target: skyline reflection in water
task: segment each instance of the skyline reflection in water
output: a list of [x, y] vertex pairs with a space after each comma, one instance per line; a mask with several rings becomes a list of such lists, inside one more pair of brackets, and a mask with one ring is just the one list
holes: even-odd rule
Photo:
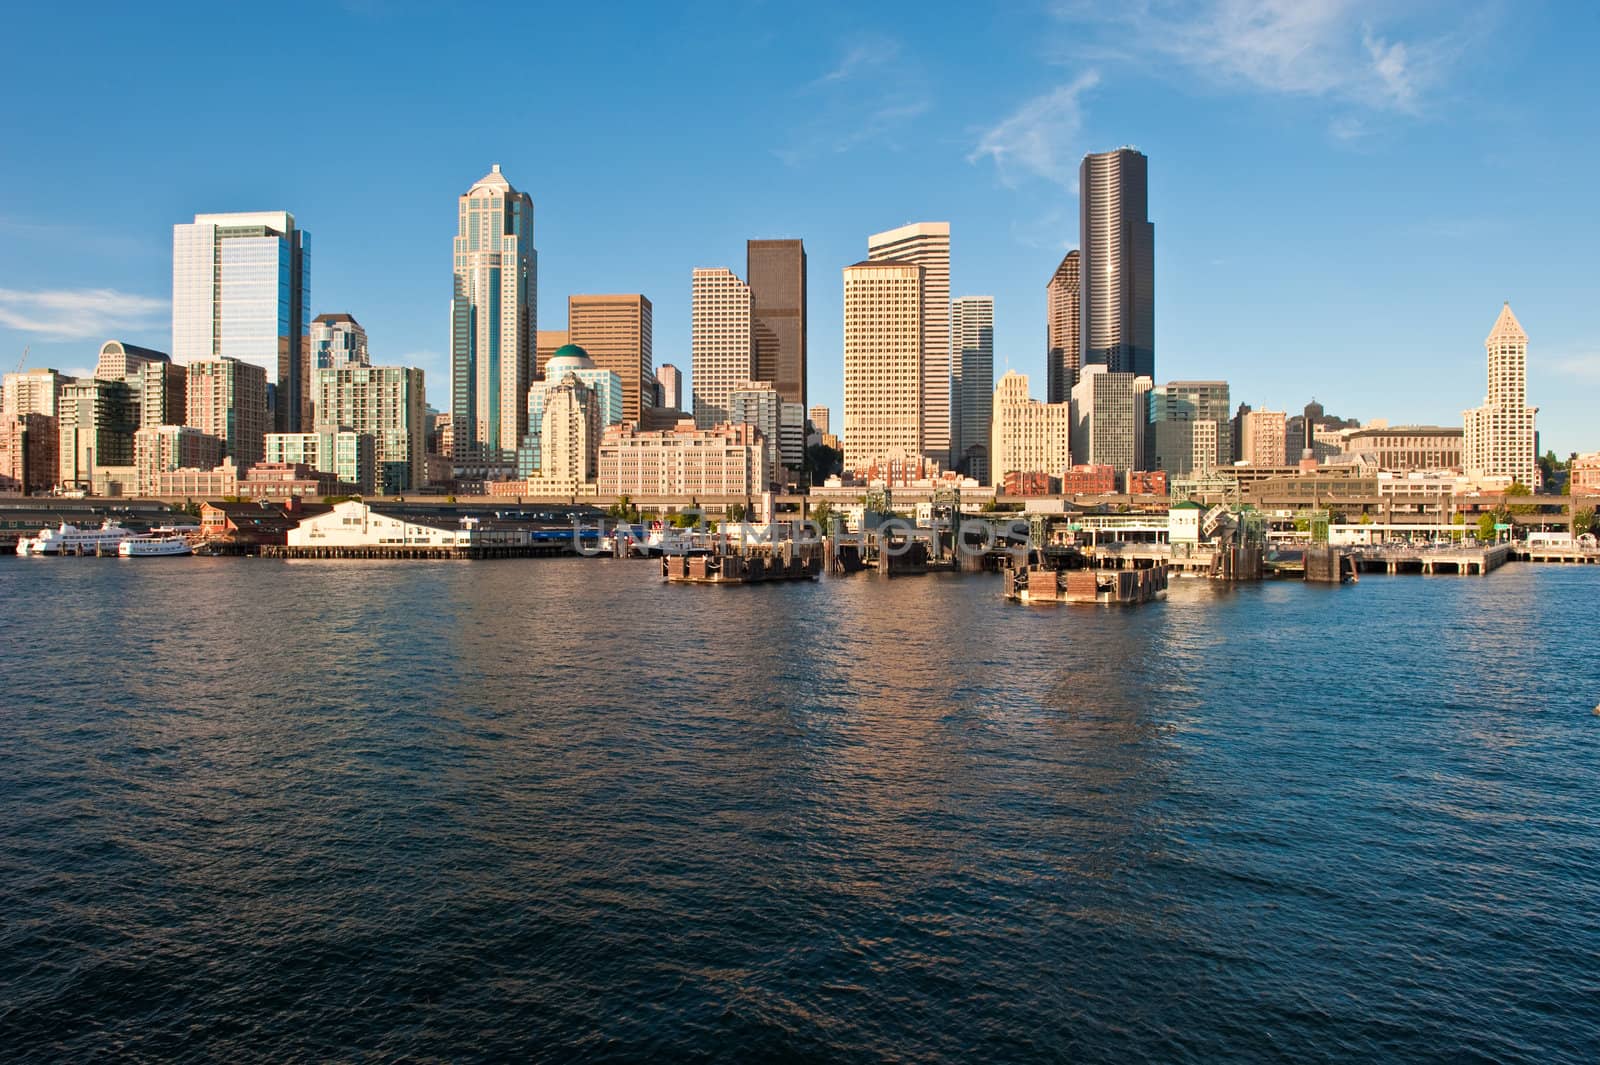
[[1599, 1039], [1598, 786], [1593, 573], [1513, 566], [1484, 579], [1371, 578], [1342, 589], [1176, 581], [1168, 602], [1137, 609], [1029, 608], [1003, 602], [995, 578], [856, 579], [752, 588], [664, 587], [649, 564], [593, 560], [441, 564], [6, 559], [0, 565], [8, 647], [0, 754], [0, 992], [3, 1059], [229, 1057], [245, 1063], [298, 1057], [1008, 1059], [1412, 1058], [1583, 1061]]

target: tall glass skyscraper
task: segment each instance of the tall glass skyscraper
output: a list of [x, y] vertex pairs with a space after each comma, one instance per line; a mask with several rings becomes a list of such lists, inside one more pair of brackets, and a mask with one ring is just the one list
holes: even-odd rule
[[533, 205], [529, 195], [512, 188], [497, 163], [458, 200], [458, 234], [454, 241], [454, 289], [451, 306], [453, 454], [512, 458], [527, 430], [526, 394], [533, 375], [536, 332], [536, 260]]
[[1080, 321], [1081, 365], [1100, 364], [1112, 371], [1154, 377], [1153, 225], [1148, 219], [1148, 158], [1133, 148], [1119, 148], [1111, 152], [1086, 154], [1080, 166]]
[[173, 288], [173, 359], [181, 364], [227, 357], [261, 367], [275, 384], [274, 423], [278, 431], [298, 432], [312, 420], [307, 338], [310, 277], [310, 234], [297, 228], [292, 214], [282, 211], [196, 215], [193, 223], [174, 225]]

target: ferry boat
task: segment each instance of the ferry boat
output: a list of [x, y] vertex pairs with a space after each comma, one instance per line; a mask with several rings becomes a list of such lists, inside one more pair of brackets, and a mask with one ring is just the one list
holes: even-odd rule
[[125, 558], [186, 556], [194, 553], [188, 541], [180, 537], [129, 537], [120, 542], [117, 549], [118, 556]]
[[56, 529], [45, 528], [37, 536], [18, 539], [16, 549], [18, 556], [67, 555], [81, 555], [105, 553], [114, 553], [121, 542], [134, 534], [107, 518], [98, 529], [81, 529], [65, 521]]

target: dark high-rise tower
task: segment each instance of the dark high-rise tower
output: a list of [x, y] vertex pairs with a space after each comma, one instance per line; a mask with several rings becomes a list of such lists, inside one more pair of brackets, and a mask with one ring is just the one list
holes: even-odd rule
[[1072, 387], [1076, 384], [1080, 365], [1080, 252], [1075, 249], [1066, 254], [1047, 285], [1047, 403], [1069, 402]]
[[1108, 152], [1085, 155], [1080, 168], [1080, 309], [1083, 364], [1104, 364], [1112, 371], [1154, 377], [1153, 226], [1148, 219], [1148, 157], [1129, 147]]
[[771, 382], [785, 403], [806, 404], [807, 349], [806, 322], [807, 307], [806, 280], [807, 258], [800, 239], [747, 240], [747, 279], [752, 301], [753, 379]]

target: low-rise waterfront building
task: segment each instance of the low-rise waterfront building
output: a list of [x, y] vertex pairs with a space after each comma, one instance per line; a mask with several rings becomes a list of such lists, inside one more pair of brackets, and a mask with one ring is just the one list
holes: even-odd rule
[[279, 501], [291, 499], [320, 499], [327, 496], [354, 494], [359, 490], [356, 485], [342, 482], [332, 473], [300, 463], [264, 462], [253, 465], [239, 485], [239, 496], [256, 501]]
[[1108, 495], [1118, 492], [1118, 477], [1114, 468], [1105, 464], [1080, 464], [1067, 467], [1062, 474], [1061, 483], [1061, 493], [1065, 496], [1090, 495]]
[[1463, 428], [1434, 426], [1389, 426], [1380, 423], [1341, 431], [1339, 437], [1341, 450], [1346, 454], [1355, 453], [1372, 455], [1379, 469], [1401, 473], [1422, 470], [1458, 470], [1463, 468]]
[[211, 470], [222, 461], [223, 441], [191, 426], [183, 425], [162, 425], [140, 428], [134, 435], [134, 465], [136, 469], [136, 491], [142, 494], [155, 494], [160, 486], [160, 474], [181, 469]]
[[211, 469], [186, 468], [157, 472], [154, 494], [164, 498], [202, 499], [235, 497], [239, 495], [240, 470], [231, 458], [225, 457], [223, 462]]
[[1600, 494], [1600, 452], [1592, 452], [1574, 456], [1570, 464], [1569, 479], [1572, 494]]
[[756, 496], [765, 490], [766, 449], [754, 426], [723, 424], [706, 429], [696, 428], [692, 419], [683, 419], [673, 430], [644, 431], [629, 423], [607, 428], [598, 452], [599, 491], [603, 495], [626, 495], [637, 497]]

